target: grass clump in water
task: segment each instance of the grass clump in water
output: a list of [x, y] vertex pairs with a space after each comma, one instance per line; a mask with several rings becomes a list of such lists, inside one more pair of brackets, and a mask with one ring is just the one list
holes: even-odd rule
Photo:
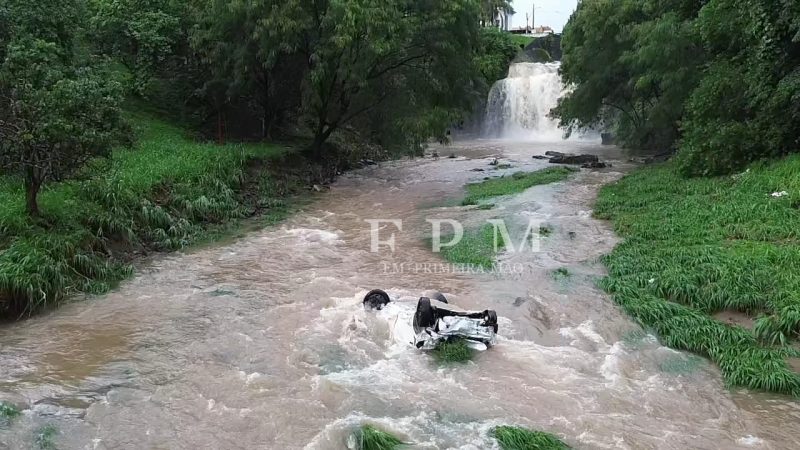
[[21, 414], [20, 410], [13, 404], [4, 401], [0, 401], [0, 424], [7, 424], [11, 422], [15, 418]]
[[474, 355], [474, 351], [469, 347], [464, 339], [458, 338], [454, 338], [439, 343], [433, 351], [434, 358], [440, 363], [446, 364], [449, 363], [463, 363], [471, 360]]
[[[748, 172], [732, 177], [687, 179], [680, 176], [673, 164], [643, 168], [601, 190], [595, 211], [598, 217], [612, 220], [616, 230], [625, 240], [604, 260], [610, 274], [600, 284], [625, 311], [644, 327], [653, 331], [665, 345], [707, 357], [717, 364], [729, 385], [800, 395], [800, 375], [789, 367], [786, 360], [798, 352], [792, 347], [800, 331], [800, 226], [800, 156], [793, 156], [771, 164], [753, 166]], [[711, 315], [724, 310], [736, 311], [758, 318], [752, 330], [718, 321]], [[771, 195], [785, 190], [789, 195]]]
[[354, 450], [393, 450], [405, 444], [400, 439], [389, 433], [376, 428], [371, 425], [364, 425], [353, 433], [352, 438], [354, 442]]
[[491, 433], [493, 437], [497, 440], [503, 450], [568, 450], [571, 448], [554, 435], [544, 432], [538, 431], [534, 431], [519, 427], [507, 426], [500, 426], [493, 429]]
[[45, 425], [37, 430], [35, 440], [37, 448], [41, 450], [54, 450], [57, 448], [54, 441], [55, 436], [58, 434], [58, 430], [55, 426], [51, 425]]
[[[485, 225], [478, 230], [466, 231], [463, 237], [458, 243], [451, 247], [443, 247], [441, 250], [442, 257], [449, 262], [459, 264], [463, 264], [482, 269], [489, 269], [494, 266], [497, 253], [500, 248], [504, 247], [504, 242], [501, 234], [497, 233], [497, 246], [495, 246], [495, 231], [493, 225]], [[441, 242], [448, 242], [450, 238], [443, 238]]]
[[532, 172], [518, 172], [509, 177], [494, 178], [478, 183], [468, 184], [466, 187], [468, 195], [462, 202], [463, 206], [478, 204], [482, 200], [494, 197], [513, 194], [522, 192], [533, 186], [552, 183], [564, 180], [578, 170], [570, 167], [558, 166], [539, 170]]

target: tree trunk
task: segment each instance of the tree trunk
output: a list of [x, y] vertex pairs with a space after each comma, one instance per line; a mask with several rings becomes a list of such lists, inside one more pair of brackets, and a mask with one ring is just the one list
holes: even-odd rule
[[30, 217], [39, 217], [38, 195], [41, 185], [41, 181], [36, 177], [35, 170], [30, 167], [26, 169], [25, 183], [26, 199], [26, 210]]
[[225, 140], [223, 128], [223, 119], [221, 110], [219, 110], [217, 116], [217, 131], [218, 145], [222, 146], [225, 142]]
[[327, 127], [324, 125], [319, 125], [315, 133], [314, 140], [311, 148], [312, 156], [315, 161], [321, 161], [323, 157], [323, 147], [325, 143], [329, 138], [333, 132], [336, 128], [335, 126], [329, 125]]

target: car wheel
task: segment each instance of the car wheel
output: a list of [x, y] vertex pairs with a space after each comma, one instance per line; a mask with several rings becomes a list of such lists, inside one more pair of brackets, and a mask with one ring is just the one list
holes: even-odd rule
[[434, 299], [438, 301], [443, 303], [448, 304], [447, 298], [442, 293], [437, 291], [432, 297]]
[[493, 310], [489, 310], [487, 311], [487, 315], [486, 322], [487, 326], [491, 326], [493, 329], [494, 333], [498, 333], [498, 320], [496, 312]]
[[363, 300], [363, 304], [366, 309], [371, 309], [380, 310], [387, 304], [391, 301], [389, 296], [386, 292], [382, 290], [377, 289], [371, 291], [367, 293]]
[[419, 333], [426, 328], [434, 326], [436, 322], [435, 311], [430, 302], [429, 298], [423, 297], [419, 299], [416, 311], [414, 316], [413, 325], [415, 333]]

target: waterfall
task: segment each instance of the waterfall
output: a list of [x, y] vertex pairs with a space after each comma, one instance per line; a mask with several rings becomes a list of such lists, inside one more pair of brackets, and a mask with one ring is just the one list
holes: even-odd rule
[[555, 120], [548, 118], [549, 111], [557, 105], [557, 101], [565, 90], [558, 73], [560, 63], [517, 63], [510, 66], [508, 77], [495, 83], [490, 92], [488, 99], [484, 124], [484, 134], [491, 137], [539, 140], [562, 140], [562, 133]]

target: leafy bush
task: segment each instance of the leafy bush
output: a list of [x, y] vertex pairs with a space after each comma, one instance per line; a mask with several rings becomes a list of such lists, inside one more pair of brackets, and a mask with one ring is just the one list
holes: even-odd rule
[[475, 63], [483, 77], [489, 87], [495, 82], [506, 77], [509, 65], [520, 49], [513, 35], [494, 27], [485, 27], [480, 30], [479, 48], [475, 58]]

